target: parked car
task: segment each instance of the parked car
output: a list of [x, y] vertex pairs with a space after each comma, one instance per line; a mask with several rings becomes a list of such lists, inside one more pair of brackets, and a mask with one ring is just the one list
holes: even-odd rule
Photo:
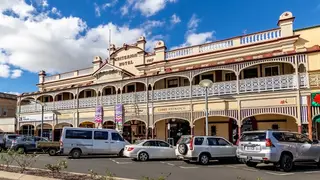
[[60, 153], [63, 155], [67, 155], [73, 158], [79, 158], [83, 155], [90, 155], [99, 154], [114, 155], [123, 156], [124, 146], [130, 144], [126, 141], [125, 141], [118, 131], [111, 129], [84, 128], [64, 127], [62, 131], [60, 142]]
[[12, 142], [18, 138], [19, 137], [21, 137], [21, 135], [17, 134], [6, 134], [3, 136], [4, 144], [4, 148], [7, 149], [11, 148], [12, 144]]
[[222, 137], [214, 136], [197, 136], [185, 135], [180, 138], [177, 144], [177, 147], [175, 151], [176, 154], [179, 159], [183, 159], [186, 162], [194, 161], [198, 162], [203, 165], [209, 164], [210, 160], [218, 160], [222, 161], [227, 160], [236, 160], [236, 154], [237, 146], [235, 146], [230, 142]]
[[1, 152], [4, 148], [5, 150], [5, 144], [4, 135], [0, 135], [0, 150]]
[[41, 150], [43, 150], [37, 146], [37, 144], [39, 141], [43, 141], [48, 142], [48, 140], [47, 138], [43, 138], [35, 136], [20, 136], [13, 140], [11, 145], [11, 149], [19, 151], [23, 153], [34, 152]]
[[43, 150], [43, 151], [48, 153], [50, 156], [54, 156], [57, 155], [60, 149], [60, 143], [58, 142], [44, 141], [40, 141], [36, 143], [38, 148]]
[[238, 158], [242, 160], [247, 166], [252, 167], [256, 167], [258, 163], [273, 163], [277, 167], [286, 172], [291, 171], [294, 165], [294, 162], [315, 162], [320, 167], [320, 145], [318, 141], [312, 141], [305, 136], [299, 133], [286, 131], [268, 130], [264, 131], [258, 131], [244, 132], [241, 137], [239, 143], [239, 147], [237, 153]]
[[175, 154], [175, 147], [172, 146], [166, 142], [161, 140], [144, 140], [140, 141], [136, 144], [130, 145], [126, 145], [124, 151], [124, 156], [131, 158], [135, 160], [146, 161], [150, 159], [175, 159], [177, 158]]

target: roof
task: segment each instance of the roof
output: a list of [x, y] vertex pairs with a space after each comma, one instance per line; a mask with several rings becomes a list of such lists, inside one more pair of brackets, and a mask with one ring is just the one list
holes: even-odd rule
[[17, 100], [17, 95], [6, 93], [4, 93], [0, 92], [0, 98], [9, 99]]
[[315, 25], [302, 28], [296, 29], [294, 30], [295, 32], [298, 31], [310, 29], [316, 28], [320, 28], [320, 23], [319, 25]]
[[130, 76], [135, 76], [135, 75], [121, 68], [115, 66], [111, 64], [106, 61], [103, 65], [102, 63], [102, 66], [91, 75], [96, 76], [94, 75], [98, 74], [102, 72], [107, 72], [111, 70], [115, 70], [120, 71]]

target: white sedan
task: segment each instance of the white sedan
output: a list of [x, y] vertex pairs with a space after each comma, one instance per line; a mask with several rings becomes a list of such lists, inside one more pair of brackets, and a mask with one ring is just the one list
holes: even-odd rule
[[124, 156], [131, 158], [135, 160], [144, 161], [146, 161], [150, 159], [176, 159], [177, 157], [175, 154], [175, 147], [172, 146], [166, 142], [161, 140], [156, 140], [152, 139], [154, 140], [143, 140], [138, 143], [139, 144], [126, 145], [124, 151]]

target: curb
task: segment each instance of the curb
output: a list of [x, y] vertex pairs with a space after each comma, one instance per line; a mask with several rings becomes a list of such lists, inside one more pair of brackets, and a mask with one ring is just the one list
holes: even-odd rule
[[[59, 179], [46, 177], [42, 177], [38, 176], [24, 174], [18, 173], [9, 172], [5, 171], [0, 171], [0, 178], [3, 178], [13, 180], [61, 180]], [[81, 173], [65, 171], [60, 171], [62, 172], [77, 175], [81, 175], [90, 176], [90, 175], [85, 173]], [[115, 177], [111, 177], [115, 180], [139, 180], [137, 179], [125, 178]], [[49, 170], [38, 168], [28, 168], [26, 169], [37, 170], [41, 170], [50, 172], [49, 171]], [[19, 168], [19, 166], [10, 165], [9, 167], [12, 167]]]

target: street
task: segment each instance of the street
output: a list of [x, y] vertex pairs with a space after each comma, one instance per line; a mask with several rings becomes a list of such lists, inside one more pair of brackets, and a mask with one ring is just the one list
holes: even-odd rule
[[211, 180], [213, 177], [217, 179], [233, 180], [237, 179], [246, 180], [256, 180], [259, 178], [263, 180], [273, 179], [282, 180], [304, 179], [313, 180], [319, 179], [320, 169], [313, 165], [305, 166], [297, 166], [293, 172], [287, 173], [275, 170], [272, 165], [261, 165], [256, 168], [249, 168], [242, 164], [222, 164], [215, 162], [207, 166], [203, 166], [195, 164], [188, 164], [180, 160], [160, 161], [136, 162], [126, 158], [111, 157], [105, 156], [97, 157], [97, 156], [78, 159], [69, 159], [64, 156], [50, 156], [43, 154], [36, 156], [37, 160], [34, 166], [36, 168], [44, 168], [46, 164], [52, 164], [57, 162], [60, 160], [67, 160], [68, 164], [68, 168], [67, 171], [81, 173], [88, 173], [89, 168], [95, 172], [102, 175], [108, 170], [109, 172], [113, 173], [118, 177], [136, 179], [142, 179], [143, 176], [151, 178], [156, 178], [169, 175], [168, 180], [192, 180], [196, 179], [207, 180]]

